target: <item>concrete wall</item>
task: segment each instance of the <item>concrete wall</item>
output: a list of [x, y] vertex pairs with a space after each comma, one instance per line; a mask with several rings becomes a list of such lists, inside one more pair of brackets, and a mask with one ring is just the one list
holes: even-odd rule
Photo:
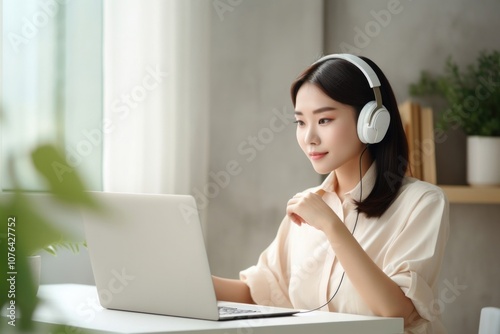
[[322, 13], [322, 1], [257, 0], [232, 2], [237, 4], [229, 10], [221, 13], [214, 10], [212, 14], [212, 52], [210, 136], [210, 182], [215, 183], [215, 175], [221, 175], [233, 161], [239, 167], [228, 182], [220, 182], [220, 191], [213, 190], [207, 216], [207, 245], [213, 274], [227, 277], [237, 277], [239, 271], [255, 263], [261, 251], [271, 242], [284, 215], [287, 201], [296, 193], [308, 187], [318, 184], [320, 180], [296, 142], [293, 110], [289, 92], [290, 84], [303, 68], [312, 62], [322, 51], [323, 34]]

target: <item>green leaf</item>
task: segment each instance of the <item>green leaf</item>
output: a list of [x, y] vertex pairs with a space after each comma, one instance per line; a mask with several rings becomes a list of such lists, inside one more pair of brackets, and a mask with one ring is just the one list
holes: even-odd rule
[[82, 181], [75, 170], [67, 164], [62, 154], [52, 145], [44, 145], [35, 149], [32, 155], [33, 164], [36, 168], [45, 178], [53, 194], [62, 201], [71, 204], [81, 204], [95, 209], [99, 208], [98, 204], [89, 194], [85, 192], [84, 186]]

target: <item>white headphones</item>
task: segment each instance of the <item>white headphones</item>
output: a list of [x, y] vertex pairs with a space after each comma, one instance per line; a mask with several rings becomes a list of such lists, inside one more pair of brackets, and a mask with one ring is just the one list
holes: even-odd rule
[[360, 141], [366, 144], [372, 144], [379, 143], [384, 137], [387, 132], [390, 122], [390, 115], [386, 108], [382, 105], [382, 99], [380, 89], [380, 82], [376, 74], [370, 66], [362, 59], [356, 56], [349, 54], [332, 54], [323, 57], [316, 61], [313, 65], [320, 62], [331, 59], [343, 59], [351, 63], [359, 68], [365, 76], [370, 86], [374, 90], [375, 100], [367, 103], [360, 112], [357, 124], [357, 133]]

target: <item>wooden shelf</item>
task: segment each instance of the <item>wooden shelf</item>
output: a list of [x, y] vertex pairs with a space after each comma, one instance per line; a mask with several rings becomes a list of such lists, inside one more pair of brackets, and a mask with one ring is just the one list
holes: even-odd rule
[[447, 196], [450, 203], [478, 204], [500, 204], [500, 187], [483, 187], [460, 185], [438, 185], [443, 189]]

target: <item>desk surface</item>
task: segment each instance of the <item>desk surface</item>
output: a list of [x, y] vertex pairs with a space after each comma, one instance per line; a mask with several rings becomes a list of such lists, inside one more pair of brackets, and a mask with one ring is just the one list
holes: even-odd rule
[[66, 324], [73, 334], [76, 328], [86, 329], [93, 333], [157, 333], [201, 333], [205, 334], [218, 333], [250, 333], [254, 334], [263, 333], [313, 333], [317, 334], [334, 332], [338, 334], [347, 333], [368, 333], [372, 334], [383, 333], [403, 333], [403, 320], [399, 318], [386, 318], [326, 312], [319, 311], [286, 317], [229, 321], [218, 322], [148, 314], [110, 310], [102, 308], [99, 303], [95, 286], [68, 284], [57, 285], [41, 285], [38, 295], [42, 301], [34, 316], [34, 320], [41, 326], [47, 326], [51, 324]]

